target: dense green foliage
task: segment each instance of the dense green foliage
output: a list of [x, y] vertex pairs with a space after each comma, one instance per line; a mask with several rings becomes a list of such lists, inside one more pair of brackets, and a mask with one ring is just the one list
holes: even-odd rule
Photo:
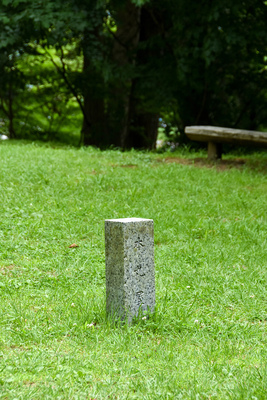
[[81, 130], [80, 142], [103, 147], [109, 146], [154, 148], [156, 139], [159, 115], [167, 122], [167, 131], [174, 126], [181, 135], [186, 125], [195, 124], [206, 124], [253, 129], [261, 129], [267, 126], [266, 108], [267, 104], [266, 83], [267, 34], [266, 30], [267, 6], [262, 0], [238, 0], [233, 3], [228, 0], [205, 1], [165, 0], [96, 0], [92, 1], [58, 0], [37, 1], [29, 0], [3, 0], [0, 5], [0, 115], [10, 137], [24, 137], [28, 135], [46, 138], [59, 137], [68, 131], [78, 136]]
[[[24, 399], [109, 399], [167, 399], [262, 400], [266, 398], [267, 383], [266, 364], [267, 351], [266, 334], [267, 312], [266, 308], [267, 188], [267, 153], [244, 157], [246, 164], [221, 171], [226, 162], [205, 168], [189, 165], [172, 162], [179, 156], [182, 163], [187, 161], [183, 154], [156, 154], [138, 152], [100, 151], [89, 148], [77, 149], [8, 141], [0, 144], [0, 187], [2, 207], [0, 227], [0, 399]], [[133, 217], [154, 218], [155, 231], [156, 313], [151, 319], [138, 321], [131, 326], [114, 326], [105, 317], [104, 218]], [[75, 242], [79, 247], [69, 248]]]

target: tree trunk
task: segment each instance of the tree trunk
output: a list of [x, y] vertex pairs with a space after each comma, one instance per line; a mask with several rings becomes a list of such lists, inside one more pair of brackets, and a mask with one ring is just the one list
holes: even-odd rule
[[14, 119], [13, 108], [13, 95], [11, 83], [9, 84], [8, 99], [8, 109], [9, 127], [9, 137], [10, 139], [14, 139], [16, 136], [13, 123]]
[[[81, 144], [87, 145], [91, 145], [99, 147], [105, 147], [109, 145], [109, 139], [107, 133], [107, 127], [103, 91], [104, 83], [101, 74], [91, 65], [90, 58], [90, 50], [88, 45], [87, 47], [88, 40], [85, 33], [85, 37], [83, 45], [83, 53], [84, 61], [83, 66], [84, 82], [85, 82], [83, 91], [84, 99], [83, 114], [84, 112], [83, 124], [81, 134]], [[97, 30], [94, 35], [98, 35]]]
[[149, 149], [151, 150], [156, 148], [156, 143], [158, 132], [158, 124], [159, 114], [146, 112], [147, 113], [141, 113], [137, 110], [133, 110], [135, 111], [135, 115], [132, 121], [130, 128], [130, 132], [128, 140], [127, 147], [131, 148], [132, 147], [138, 149]]
[[[131, 99], [131, 124], [129, 128], [128, 141], [128, 147], [151, 149], [155, 149], [158, 132], [158, 125], [159, 113], [148, 110], [147, 111], [142, 107], [140, 107], [140, 100], [135, 96], [134, 89], [140, 78], [136, 78], [132, 85], [133, 89]], [[148, 40], [155, 35], [159, 33], [159, 27], [155, 22], [148, 10], [144, 6], [141, 11], [140, 22], [140, 43]], [[146, 49], [138, 52], [136, 60], [138, 66], [144, 65], [148, 62], [150, 57], [154, 57], [155, 50]], [[156, 51], [156, 56], [160, 56], [158, 49]], [[142, 93], [142, 97], [146, 98], [146, 93]]]
[[139, 115], [139, 128], [143, 127], [143, 132], [145, 133], [141, 136], [143, 137], [137, 136], [136, 139], [138, 140], [134, 147], [137, 148], [144, 148], [151, 149], [151, 150], [156, 148], [156, 144], [158, 132], [158, 126], [159, 114], [157, 113], [148, 113], [147, 111], [147, 113]]
[[104, 100], [94, 98], [90, 92], [86, 90], [84, 94], [84, 114], [82, 130], [82, 140], [84, 145], [91, 145], [99, 147], [105, 147], [108, 141], [106, 135], [107, 131], [106, 126], [106, 118], [104, 108]]
[[[118, 13], [118, 24], [113, 51], [113, 57], [116, 63], [121, 70], [130, 70], [135, 64], [135, 54], [137, 46], [139, 42], [140, 30], [140, 12], [142, 11], [128, 0], [125, 7]], [[126, 73], [126, 77], [121, 79], [117, 84], [114, 90], [114, 99], [116, 103], [117, 110], [116, 111], [119, 117], [118, 122], [120, 126], [120, 146], [123, 148], [129, 147], [130, 126], [131, 122], [132, 110], [133, 103], [132, 99], [133, 93], [133, 81], [130, 75]]]

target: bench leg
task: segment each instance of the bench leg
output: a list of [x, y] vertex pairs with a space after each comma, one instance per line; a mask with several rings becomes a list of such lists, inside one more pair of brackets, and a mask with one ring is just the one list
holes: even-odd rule
[[221, 159], [222, 155], [222, 144], [218, 143], [210, 142], [208, 142], [208, 159], [211, 160]]

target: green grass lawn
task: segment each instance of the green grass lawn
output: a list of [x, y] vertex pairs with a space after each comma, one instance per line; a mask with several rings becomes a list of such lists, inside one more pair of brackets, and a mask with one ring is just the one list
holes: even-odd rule
[[[229, 161], [234, 157], [229, 154], [225, 163], [203, 165], [197, 158], [206, 157], [206, 153], [190, 155], [182, 151], [165, 154], [110, 151], [103, 152], [93, 149], [79, 149], [38, 144], [3, 142], [0, 146], [0, 364], [0, 399], [13, 399], [239, 399], [258, 400], [267, 398], [266, 338], [267, 318], [267, 153], [244, 155], [245, 163]], [[131, 326], [114, 326], [105, 316], [105, 286], [104, 219], [126, 217], [153, 218], [155, 231], [156, 311], [151, 319], [138, 321]], [[74, 243], [80, 247], [69, 248]]]

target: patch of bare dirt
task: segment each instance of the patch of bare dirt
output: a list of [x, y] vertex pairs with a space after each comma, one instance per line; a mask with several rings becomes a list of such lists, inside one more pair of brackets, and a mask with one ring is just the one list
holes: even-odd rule
[[124, 168], [129, 168], [134, 169], [138, 167], [138, 165], [132, 164], [112, 164], [111, 166], [114, 168], [119, 168], [117, 167]]
[[28, 387], [32, 387], [37, 385], [37, 383], [36, 382], [28, 381], [23, 381], [23, 384]]
[[125, 168], [137, 168], [137, 165], [131, 164], [127, 164], [125, 165], [120, 165], [120, 167]]
[[17, 267], [13, 264], [6, 266], [0, 266], [0, 273], [3, 275], [11, 275], [13, 270]]
[[176, 163], [186, 165], [192, 165], [199, 168], [205, 167], [208, 168], [215, 168], [220, 171], [229, 170], [227, 169], [235, 168], [240, 169], [246, 164], [246, 160], [239, 158], [228, 160], [221, 160], [213, 161], [209, 160], [206, 158], [201, 158], [187, 159], [176, 157], [168, 157], [166, 158], [161, 160], [157, 160], [159, 161], [167, 163]]

